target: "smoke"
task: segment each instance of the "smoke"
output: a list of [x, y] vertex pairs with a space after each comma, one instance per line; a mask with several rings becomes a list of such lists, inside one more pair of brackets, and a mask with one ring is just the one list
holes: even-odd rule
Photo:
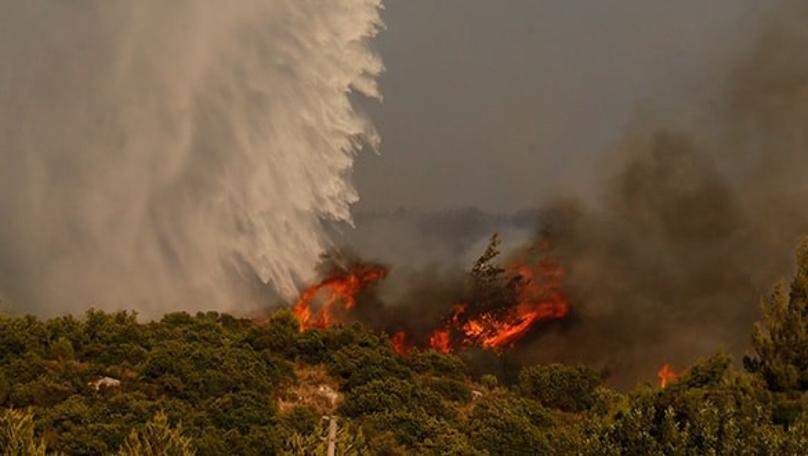
[[381, 0], [246, 0], [226, 5], [211, 1], [127, 1], [85, 0], [79, 2], [41, 1], [1, 3], [0, 12], [0, 295], [16, 311], [52, 314], [94, 306], [106, 308], [133, 307], [150, 315], [177, 308], [247, 309], [274, 292], [286, 297], [295, 294], [298, 283], [310, 279], [320, 254], [329, 244], [322, 220], [350, 221], [349, 206], [358, 199], [349, 179], [355, 153], [363, 143], [379, 143], [371, 124], [352, 108], [350, 92], [379, 97], [375, 81], [383, 66], [366, 44], [379, 28]]
[[546, 243], [566, 271], [564, 285], [574, 313], [564, 321], [542, 325], [500, 358], [474, 353], [464, 354], [479, 363], [507, 371], [520, 364], [546, 362], [582, 362], [605, 370], [614, 386], [629, 386], [639, 379], [652, 379], [660, 366], [668, 362], [679, 368], [721, 349], [740, 356], [748, 350], [752, 324], [759, 316], [759, 299], [776, 280], [786, 277], [792, 269], [793, 249], [801, 236], [808, 233], [808, 124], [808, 61], [804, 52], [808, 45], [808, 5], [794, 1], [768, 16], [754, 47], [741, 52], [715, 85], [715, 92], [703, 98], [676, 101], [676, 106], [687, 106], [682, 115], [642, 113], [608, 154], [599, 202], [592, 204], [568, 198], [551, 201], [535, 213], [527, 212], [513, 217], [491, 216], [473, 211], [427, 215], [404, 211], [383, 215], [375, 214], [359, 217], [359, 230], [345, 237], [365, 258], [381, 259], [394, 267], [375, 297], [376, 326], [390, 331], [405, 328], [419, 339], [440, 323], [465, 292], [460, 266], [468, 268], [485, 247], [479, 243], [495, 229], [506, 238], [523, 238], [526, 226], [540, 227], [530, 244]]
[[748, 348], [752, 322], [758, 318], [758, 300], [775, 281], [790, 274], [792, 252], [801, 235], [808, 233], [808, 174], [808, 62], [803, 51], [808, 47], [808, 6], [794, 1], [789, 7], [767, 18], [767, 26], [757, 45], [730, 70], [711, 108], [688, 126], [672, 125], [647, 119], [630, 129], [616, 148], [612, 168], [616, 170], [606, 186], [601, 207], [593, 210], [573, 201], [560, 201], [545, 209], [541, 238], [548, 240], [558, 258], [567, 266], [567, 284], [576, 314], [574, 321], [535, 339], [514, 356], [526, 362], [557, 360], [586, 362], [609, 370], [615, 383], [625, 385], [639, 378], [650, 378], [655, 368], [668, 361], [683, 366], [702, 356], [722, 349], [740, 356]]

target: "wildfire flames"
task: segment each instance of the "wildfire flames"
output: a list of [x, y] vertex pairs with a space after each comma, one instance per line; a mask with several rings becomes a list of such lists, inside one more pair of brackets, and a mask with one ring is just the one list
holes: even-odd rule
[[678, 380], [678, 374], [674, 371], [670, 365], [665, 364], [658, 370], [657, 375], [660, 381], [660, 387], [664, 389], [672, 383]]
[[[523, 259], [506, 269], [500, 270], [510, 281], [506, 289], [511, 292], [492, 306], [472, 301], [468, 304], [457, 304], [452, 307], [448, 316], [438, 328], [429, 333], [428, 340], [420, 340], [431, 348], [444, 353], [475, 347], [500, 352], [510, 347], [540, 323], [562, 319], [568, 315], [570, 308], [562, 288], [563, 270], [559, 264], [545, 255], [533, 262]], [[322, 328], [345, 321], [346, 312], [356, 307], [359, 294], [375, 283], [385, 278], [387, 271], [381, 266], [359, 264], [347, 271], [340, 271], [305, 290], [293, 307], [293, 312], [300, 322], [301, 329]], [[392, 332], [391, 345], [396, 352], [403, 355], [407, 354], [410, 347], [420, 345], [409, 340], [411, 335], [401, 329]]]
[[439, 329], [434, 332], [430, 337], [429, 341], [430, 347], [437, 351], [447, 353], [451, 352], [450, 338], [448, 329]]
[[395, 352], [401, 355], [405, 355], [409, 352], [405, 344], [406, 338], [406, 331], [397, 331], [391, 338], [391, 344]]
[[[556, 262], [549, 259], [544, 259], [534, 266], [521, 261], [512, 269], [519, 278], [517, 289], [517, 302], [512, 306], [499, 313], [485, 312], [475, 315], [470, 310], [470, 305], [464, 304], [455, 306], [446, 326], [435, 331], [430, 338], [430, 345], [433, 349], [444, 352], [451, 352], [453, 345], [462, 347], [475, 346], [500, 351], [509, 347], [528, 333], [531, 328], [540, 323], [564, 318], [570, 312], [570, 307], [561, 288], [563, 270]], [[460, 339], [452, 344], [452, 334]]]
[[[386, 277], [386, 271], [382, 266], [368, 265], [357, 265], [347, 272], [340, 272], [310, 287], [303, 292], [293, 308], [293, 312], [300, 322], [301, 329], [314, 328], [325, 328], [333, 323], [335, 309], [340, 305], [343, 310], [350, 310], [356, 306], [357, 295], [370, 285]], [[318, 311], [313, 310], [313, 303], [318, 296], [323, 299]]]

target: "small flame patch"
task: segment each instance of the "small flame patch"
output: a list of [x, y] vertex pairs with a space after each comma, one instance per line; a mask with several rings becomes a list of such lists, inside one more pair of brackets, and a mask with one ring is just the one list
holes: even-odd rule
[[657, 375], [659, 379], [660, 383], [660, 387], [663, 389], [667, 388], [670, 384], [678, 380], [679, 376], [673, 369], [669, 364], [665, 364], [658, 370]]
[[[303, 292], [293, 308], [293, 312], [300, 322], [301, 329], [318, 328], [326, 328], [333, 323], [335, 310], [340, 304], [343, 310], [352, 310], [356, 305], [357, 296], [370, 285], [383, 279], [387, 272], [383, 267], [372, 265], [357, 265], [347, 272], [339, 272], [310, 287]], [[313, 307], [314, 299], [322, 295], [323, 300], [317, 311]]]

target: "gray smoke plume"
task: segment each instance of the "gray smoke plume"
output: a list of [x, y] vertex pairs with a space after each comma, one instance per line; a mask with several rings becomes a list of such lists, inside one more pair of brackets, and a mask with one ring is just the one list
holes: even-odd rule
[[15, 311], [48, 314], [79, 310], [91, 305], [104, 308], [132, 307], [151, 315], [178, 308], [248, 309], [269, 294], [292, 296], [299, 282], [310, 279], [321, 252], [329, 245], [321, 220], [350, 220], [349, 206], [358, 198], [348, 178], [356, 151], [363, 142], [379, 142], [369, 122], [352, 108], [350, 91], [377, 98], [375, 80], [383, 65], [366, 44], [379, 28], [381, 0], [246, 0], [227, 4], [211, 1], [40, 0], [0, 3], [0, 277], [0, 298]]
[[[792, 269], [794, 248], [802, 235], [808, 234], [808, 122], [808, 6], [803, 2], [792, 2], [767, 17], [753, 48], [743, 50], [706, 99], [678, 100], [676, 106], [687, 106], [683, 115], [645, 115], [628, 128], [608, 156], [600, 200], [594, 204], [570, 199], [552, 201], [538, 211], [512, 216], [493, 216], [472, 210], [431, 215], [408, 211], [358, 216], [358, 231], [346, 235], [347, 242], [364, 257], [393, 265], [386, 283], [378, 287], [388, 313], [377, 326], [388, 328], [393, 317], [409, 327], [438, 326], [460, 294], [461, 267], [469, 268], [492, 231], [499, 231], [505, 240], [522, 240], [525, 232], [539, 226], [538, 240], [546, 241], [566, 271], [565, 286], [574, 312], [568, 319], [539, 328], [500, 359], [490, 356], [486, 367], [543, 362], [581, 362], [608, 370], [611, 384], [628, 387], [639, 379], [654, 380], [656, 370], [665, 362], [680, 368], [720, 349], [740, 356], [748, 349], [752, 324], [759, 316], [759, 299], [776, 280], [786, 277]], [[450, 265], [448, 272], [434, 264]]]
[[748, 348], [752, 322], [759, 316], [759, 298], [775, 281], [788, 275], [792, 266], [792, 252], [802, 234], [808, 234], [808, 63], [805, 52], [808, 47], [808, 6], [803, 2], [794, 2], [769, 18], [760, 42], [731, 69], [712, 107], [688, 127], [671, 127], [651, 121], [629, 131], [615, 151], [616, 171], [607, 185], [601, 209], [591, 210], [571, 201], [557, 203], [544, 211], [542, 238], [548, 239], [567, 270], [567, 285], [575, 310], [575, 319], [524, 346], [515, 357], [530, 362], [556, 360], [584, 362], [609, 369], [615, 383], [624, 385], [640, 378], [651, 378], [660, 364], [688, 365], [697, 357], [722, 349], [739, 356]]

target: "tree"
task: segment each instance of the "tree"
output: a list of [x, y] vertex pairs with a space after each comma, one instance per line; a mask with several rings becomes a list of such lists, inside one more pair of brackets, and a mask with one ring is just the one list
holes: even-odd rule
[[782, 283], [777, 285], [763, 303], [763, 317], [755, 326], [753, 332], [753, 346], [758, 358], [745, 358], [744, 363], [747, 369], [761, 373], [772, 390], [777, 391], [799, 390], [808, 391], [808, 239], [806, 239], [798, 250], [797, 259], [797, 271], [789, 287]]
[[484, 398], [476, 404], [467, 423], [470, 443], [477, 449], [493, 455], [526, 455], [549, 454], [548, 444], [543, 431], [545, 427], [549, 428], [552, 423], [552, 419], [549, 413], [537, 403], [523, 399]]
[[174, 428], [169, 427], [168, 419], [163, 412], [159, 412], [152, 420], [148, 422], [142, 431], [134, 430], [126, 440], [118, 453], [119, 456], [191, 456], [195, 455], [190, 439], [183, 436], [181, 426]]
[[466, 379], [466, 366], [461, 359], [454, 355], [450, 354], [446, 354], [432, 350], [413, 350], [405, 361], [414, 372], [421, 374], [430, 374], [438, 376], [462, 380]]
[[293, 358], [296, 354], [296, 348], [297, 341], [300, 331], [300, 323], [294, 315], [288, 310], [275, 312], [265, 325], [253, 326], [247, 337], [247, 342], [257, 351], [268, 349], [275, 353], [282, 355], [288, 358]]
[[496, 265], [494, 261], [501, 253], [499, 249], [501, 242], [499, 235], [495, 232], [490, 239], [488, 246], [482, 256], [477, 259], [471, 271], [471, 302], [474, 312], [480, 313], [487, 312], [496, 312], [509, 307], [517, 301], [517, 290], [523, 279], [520, 275], [509, 275], [506, 270]]
[[[304, 435], [299, 433], [295, 433], [287, 440], [285, 449], [280, 452], [281, 456], [300, 456], [325, 455], [327, 451], [327, 433], [326, 426], [322, 426], [314, 433]], [[346, 424], [342, 424], [338, 429], [336, 437], [336, 450], [337, 454], [347, 456], [369, 456], [371, 453], [362, 430], [353, 426]]]
[[592, 369], [584, 366], [569, 366], [558, 364], [530, 367], [522, 370], [519, 375], [519, 386], [524, 394], [537, 400], [548, 407], [570, 412], [578, 412], [587, 410], [595, 404], [595, 391], [601, 382], [600, 375]]
[[34, 435], [34, 429], [33, 414], [29, 412], [11, 409], [3, 411], [0, 415], [0, 450], [4, 456], [45, 456], [45, 444], [41, 439], [37, 440]]

